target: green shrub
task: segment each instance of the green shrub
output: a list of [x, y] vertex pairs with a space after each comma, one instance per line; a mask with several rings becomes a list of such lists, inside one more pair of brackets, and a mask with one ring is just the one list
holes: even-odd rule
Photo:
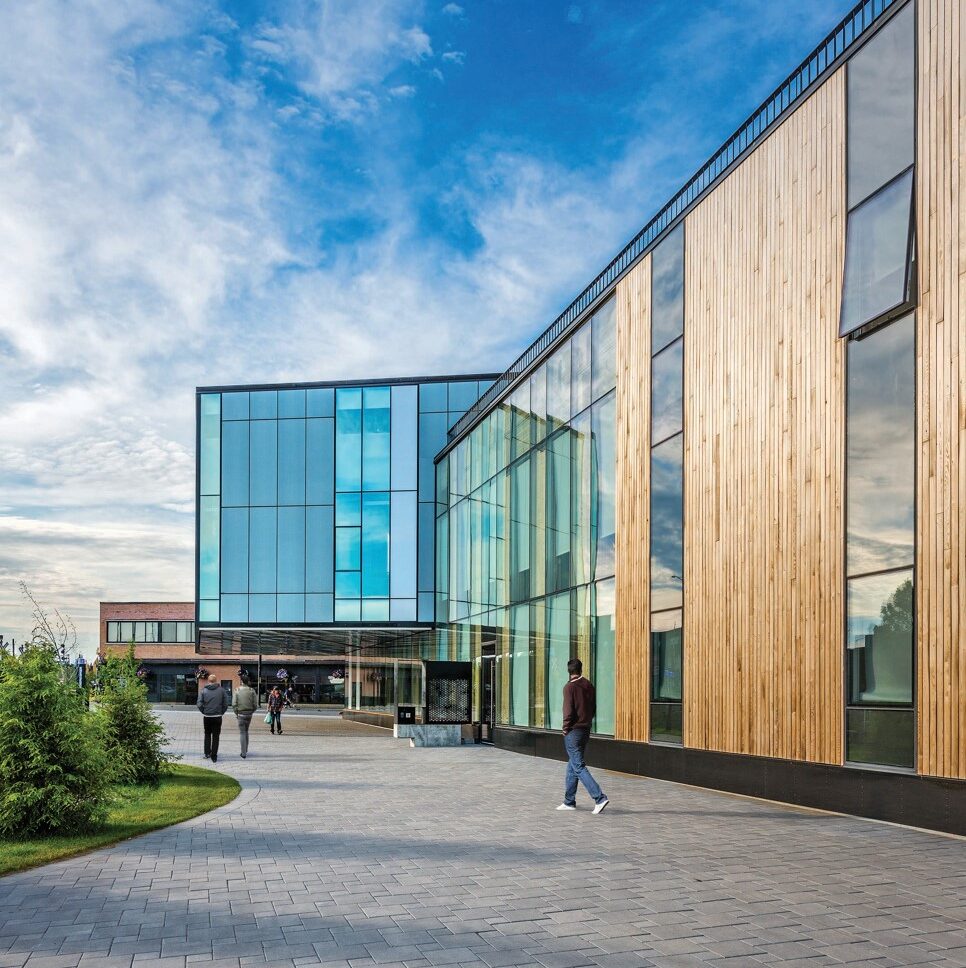
[[137, 674], [138, 664], [132, 644], [125, 656], [106, 660], [99, 673], [102, 689], [98, 701], [106, 723], [108, 748], [117, 779], [120, 783], [157, 785], [170, 761], [163, 748], [169, 740], [163, 726], [154, 715], [147, 701], [147, 690]]
[[73, 669], [65, 669], [50, 646], [32, 643], [19, 657], [4, 656], [0, 662], [0, 837], [29, 836], [73, 833], [93, 829], [105, 821], [108, 805], [108, 785], [112, 779], [103, 718], [88, 711], [86, 701], [73, 680]]

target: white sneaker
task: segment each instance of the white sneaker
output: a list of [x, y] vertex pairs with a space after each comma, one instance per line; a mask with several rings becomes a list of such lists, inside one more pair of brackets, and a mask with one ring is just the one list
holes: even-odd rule
[[578, 808], [574, 805], [569, 805], [565, 803], [561, 803], [555, 810], [562, 811], [573, 811]]
[[593, 814], [599, 814], [607, 807], [609, 803], [609, 799], [605, 798], [605, 799], [597, 803], [596, 804], [593, 810]]

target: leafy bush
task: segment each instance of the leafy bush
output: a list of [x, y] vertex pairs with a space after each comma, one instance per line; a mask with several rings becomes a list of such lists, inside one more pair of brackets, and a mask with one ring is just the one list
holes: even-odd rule
[[98, 702], [106, 722], [108, 747], [117, 779], [120, 783], [157, 785], [170, 761], [163, 748], [168, 741], [163, 726], [154, 715], [147, 701], [147, 689], [138, 676], [138, 664], [132, 643], [125, 656], [107, 659], [99, 672], [102, 689]]
[[105, 820], [108, 804], [108, 785], [112, 779], [103, 718], [88, 711], [85, 699], [74, 683], [72, 669], [65, 669], [51, 646], [34, 643], [16, 658], [4, 655], [0, 661], [0, 837], [74, 833], [95, 828]]

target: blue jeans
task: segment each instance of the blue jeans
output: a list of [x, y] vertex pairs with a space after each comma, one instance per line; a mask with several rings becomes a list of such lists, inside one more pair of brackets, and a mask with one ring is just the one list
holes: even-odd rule
[[568, 757], [564, 802], [569, 805], [575, 805], [575, 800], [579, 779], [593, 800], [598, 803], [607, 799], [584, 762], [584, 754], [589, 738], [589, 730], [585, 728], [573, 728], [564, 737], [564, 744]]

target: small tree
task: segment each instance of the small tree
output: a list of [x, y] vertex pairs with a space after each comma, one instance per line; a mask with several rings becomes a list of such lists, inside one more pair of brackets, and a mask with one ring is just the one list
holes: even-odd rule
[[147, 690], [139, 674], [139, 666], [132, 641], [125, 656], [107, 658], [98, 672], [102, 688], [99, 699], [100, 708], [107, 724], [108, 747], [118, 779], [122, 783], [158, 785], [170, 758], [163, 749], [169, 740], [163, 726], [153, 713], [147, 701]]
[[106, 817], [111, 776], [103, 719], [88, 712], [85, 698], [72, 680], [66, 678], [56, 643], [34, 640], [20, 656], [0, 658], [0, 835], [5, 838], [77, 832], [97, 827]]

